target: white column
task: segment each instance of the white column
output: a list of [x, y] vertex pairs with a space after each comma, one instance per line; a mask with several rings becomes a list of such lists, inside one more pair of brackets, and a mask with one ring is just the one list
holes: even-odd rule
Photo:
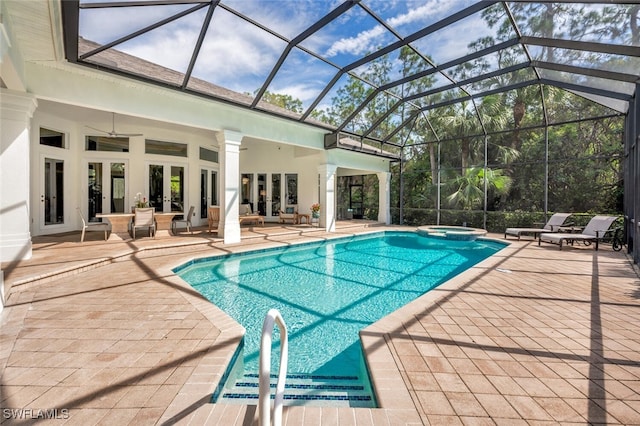
[[239, 181], [239, 156], [242, 134], [238, 132], [227, 130], [217, 133], [220, 150], [219, 149], [220, 161], [220, 186], [222, 190], [220, 198], [221, 214], [219, 226], [219, 235], [223, 236], [225, 244], [238, 243], [241, 239], [241, 234], [239, 220], [239, 198], [240, 194]]
[[337, 166], [330, 164], [323, 164], [318, 167], [318, 172], [320, 176], [320, 202], [321, 206], [320, 211], [320, 227], [324, 227], [327, 232], [335, 232], [336, 218], [336, 180], [335, 178]]
[[0, 261], [13, 261], [32, 258], [32, 247], [30, 231], [31, 214], [30, 203], [30, 121], [37, 106], [37, 100], [30, 94], [3, 89], [0, 89], [0, 237]]
[[387, 172], [379, 172], [377, 174], [379, 182], [379, 202], [378, 221], [386, 224], [387, 225], [391, 224], [390, 199], [390, 191], [391, 173]]

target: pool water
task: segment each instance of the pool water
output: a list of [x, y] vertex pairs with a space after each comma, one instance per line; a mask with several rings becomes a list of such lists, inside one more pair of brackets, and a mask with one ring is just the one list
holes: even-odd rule
[[[289, 330], [289, 374], [357, 376], [366, 381], [362, 374], [363, 358], [357, 332], [503, 248], [505, 244], [489, 241], [445, 241], [411, 232], [387, 232], [369, 235], [242, 254], [194, 262], [175, 269], [177, 273], [194, 288], [245, 327], [243, 359], [245, 372], [258, 373], [260, 334], [264, 317], [269, 309], [276, 308], [281, 312]], [[279, 356], [279, 335], [275, 327], [272, 372], [277, 371]]]

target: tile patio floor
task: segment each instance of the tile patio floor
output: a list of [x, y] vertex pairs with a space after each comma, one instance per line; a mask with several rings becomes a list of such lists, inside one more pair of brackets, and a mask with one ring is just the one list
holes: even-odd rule
[[[559, 248], [546, 244], [539, 248], [536, 242], [512, 240], [506, 249], [360, 332], [381, 409], [285, 407], [283, 421], [285, 425], [516, 424], [640, 424], [640, 276], [624, 253], [615, 253], [605, 246], [598, 252], [583, 246]], [[81, 245], [77, 233], [34, 238], [33, 259], [15, 264], [2, 264], [6, 289], [10, 287], [8, 302], [0, 316], [0, 401], [3, 424], [31, 424], [42, 410], [59, 409], [53, 424], [104, 425], [185, 424], [256, 424], [255, 407], [209, 403], [209, 399], [240, 338], [241, 328], [171, 273], [173, 267], [191, 258], [387, 229], [341, 222], [335, 235], [307, 227], [282, 226], [243, 228], [243, 243], [227, 246], [201, 230], [181, 236], [123, 242], [101, 241], [97, 232]]]

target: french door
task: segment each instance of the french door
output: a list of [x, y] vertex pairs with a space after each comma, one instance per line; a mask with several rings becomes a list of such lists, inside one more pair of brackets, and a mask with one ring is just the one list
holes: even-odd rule
[[282, 204], [282, 184], [283, 180], [281, 174], [271, 174], [271, 180], [270, 178], [271, 185], [268, 186], [269, 189], [268, 198], [269, 215], [276, 218], [279, 214], [280, 209], [284, 209], [284, 206]]
[[[271, 173], [260, 173], [256, 174], [248, 173], [241, 174], [241, 187], [242, 189], [241, 200], [246, 201], [252, 205], [255, 212], [267, 218], [278, 218], [280, 209], [284, 210], [289, 205], [297, 205], [298, 194], [297, 193], [297, 174]], [[253, 185], [254, 180], [257, 184]]]
[[218, 205], [218, 178], [217, 171], [203, 167], [200, 171], [200, 219], [207, 219], [208, 206]]
[[64, 189], [65, 179], [65, 161], [60, 158], [42, 157], [41, 169], [43, 174], [41, 183], [40, 206], [41, 227], [43, 230], [58, 227], [64, 225], [65, 217]]
[[106, 160], [102, 161], [88, 162], [87, 167], [87, 177], [88, 181], [87, 190], [87, 217], [89, 222], [97, 222], [101, 220], [95, 216], [101, 213], [123, 213], [127, 210], [126, 199], [128, 192], [126, 166], [126, 162], [117, 160], [113, 161]]
[[185, 193], [186, 181], [185, 166], [165, 163], [148, 164], [147, 182], [149, 207], [154, 207], [156, 212], [177, 212], [182, 213], [188, 210], [188, 206], [185, 207]]

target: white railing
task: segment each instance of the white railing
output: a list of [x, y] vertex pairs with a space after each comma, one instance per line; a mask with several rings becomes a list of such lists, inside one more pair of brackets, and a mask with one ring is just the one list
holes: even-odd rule
[[[283, 404], [288, 358], [288, 337], [286, 325], [279, 311], [275, 309], [270, 309], [266, 315], [264, 320], [261, 338], [261, 342], [259, 360], [260, 369], [259, 374], [258, 418], [260, 426], [270, 426], [272, 420], [274, 426], [281, 426]], [[274, 323], [278, 325], [280, 332], [280, 364], [273, 409], [273, 417], [271, 417], [270, 382], [271, 351], [272, 337]]]

